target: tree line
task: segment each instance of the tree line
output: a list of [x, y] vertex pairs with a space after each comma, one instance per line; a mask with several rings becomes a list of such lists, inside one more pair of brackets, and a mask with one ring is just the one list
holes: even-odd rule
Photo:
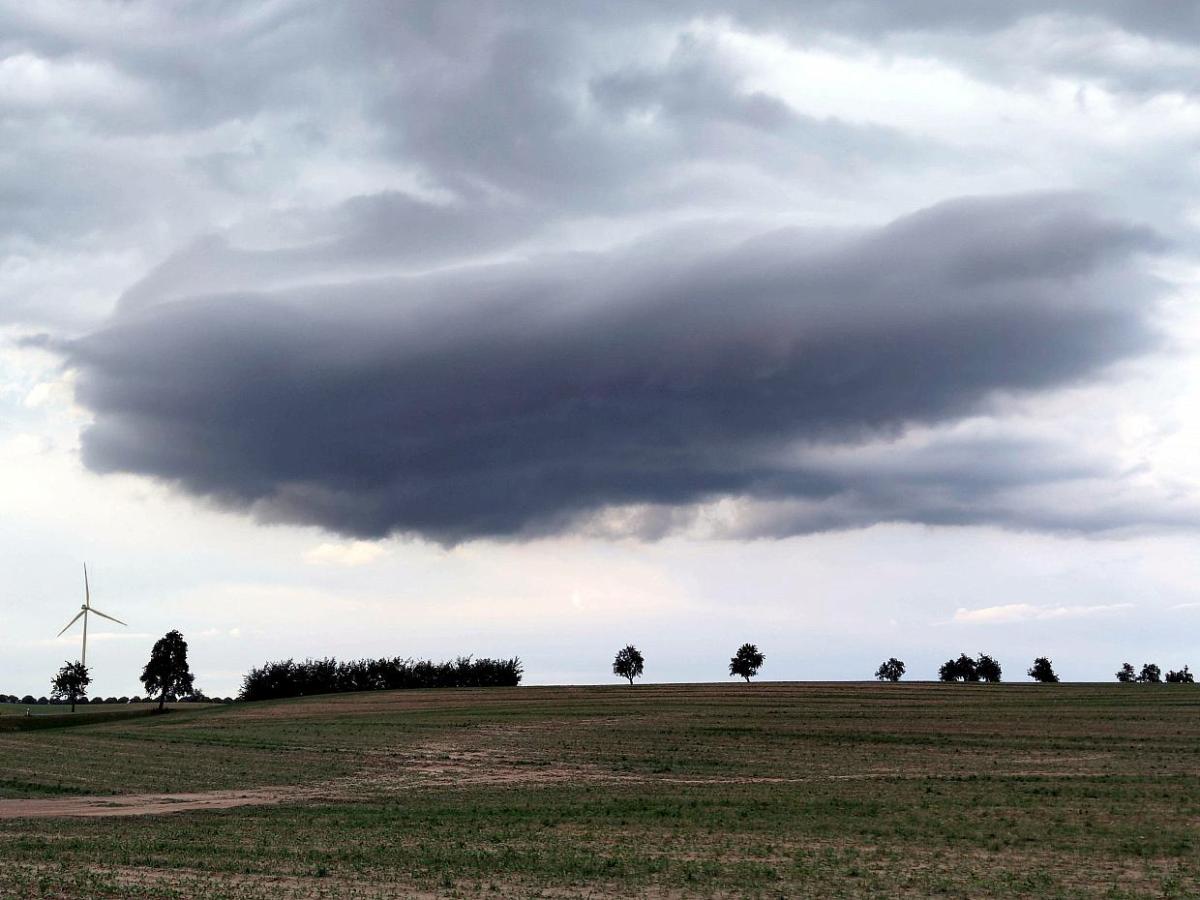
[[[940, 666], [938, 676], [941, 682], [976, 682], [993, 683], [1001, 681], [1002, 669], [998, 661], [982, 651], [977, 657], [973, 658], [963, 652], [957, 659], [949, 659]], [[1131, 663], [1125, 662], [1115, 674], [1118, 682], [1162, 683], [1164, 678], [1158, 665], [1151, 663], [1144, 664], [1140, 672], [1136, 671]], [[1042, 683], [1056, 683], [1060, 680], [1049, 657], [1037, 657], [1026, 673], [1029, 678]], [[893, 657], [880, 665], [875, 674], [877, 680], [897, 682], [905, 675], [905, 663]], [[1167, 672], [1164, 680], [1169, 683], [1194, 683], [1194, 677], [1186, 664], [1181, 670]]]
[[[77, 705], [125, 705], [157, 702], [158, 698], [139, 695], [128, 695], [103, 697], [99, 696], [91, 698], [81, 695], [76, 698]], [[37, 697], [30, 695], [0, 694], [0, 704], [6, 704], [32, 706], [41, 705], [68, 705], [70, 701], [65, 697], [52, 698], [45, 695]], [[209, 697], [198, 689], [191, 695], [185, 696], [167, 695], [164, 699], [166, 703], [183, 702], [199, 702], [217, 704], [229, 704], [234, 702], [234, 697]]]
[[[993, 656], [980, 652], [976, 658], [964, 653], [943, 663], [939, 668], [938, 677], [941, 682], [972, 682], [997, 683], [1001, 681], [1003, 672], [1001, 665]], [[1130, 663], [1124, 663], [1116, 673], [1118, 682], [1169, 683], [1194, 683], [1193, 675], [1186, 664], [1181, 670], [1166, 672], [1165, 679], [1156, 663], [1146, 663], [1138, 673]], [[748, 682], [764, 664], [765, 656], [754, 644], [746, 643], [739, 647], [729, 664], [729, 675], [743, 678]], [[630, 644], [618, 650], [611, 668], [614, 674], [629, 681], [630, 685], [644, 674], [645, 663], [644, 656], [634, 645]], [[1025, 675], [1040, 683], [1056, 683], [1060, 680], [1049, 657], [1036, 657]], [[874, 676], [878, 681], [899, 682], [907, 672], [905, 662], [892, 656], [880, 664]]]
[[519, 658], [501, 659], [464, 657], [439, 663], [397, 657], [340, 661], [333, 658], [273, 661], [252, 669], [244, 676], [239, 698], [247, 701], [344, 692], [424, 688], [445, 688], [518, 686], [523, 675], [523, 666]]

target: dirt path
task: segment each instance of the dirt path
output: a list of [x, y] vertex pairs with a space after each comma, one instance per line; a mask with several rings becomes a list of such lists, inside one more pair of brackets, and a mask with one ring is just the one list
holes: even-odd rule
[[322, 794], [316, 788], [278, 787], [186, 793], [6, 799], [0, 800], [0, 820], [25, 818], [68, 817], [89, 817], [155, 815], [186, 811], [225, 809], [249, 805], [269, 805], [291, 801], [312, 799]]

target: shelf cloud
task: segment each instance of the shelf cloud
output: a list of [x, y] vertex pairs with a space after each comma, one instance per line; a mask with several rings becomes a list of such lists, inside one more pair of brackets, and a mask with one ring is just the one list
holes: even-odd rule
[[[1159, 285], [1143, 271], [1142, 256], [1162, 247], [1162, 239], [1144, 227], [1103, 215], [1080, 195], [1039, 194], [951, 200], [880, 226], [851, 232], [776, 229], [726, 246], [713, 234], [661, 237], [604, 252], [561, 254], [398, 277], [363, 279], [268, 291], [203, 294], [130, 308], [66, 349], [80, 401], [96, 418], [83, 435], [83, 459], [93, 471], [146, 474], [266, 520], [314, 524], [354, 538], [410, 533], [448, 544], [481, 537], [527, 537], [570, 530], [606, 508], [643, 504], [678, 508], [725, 497], [850, 503], [875, 474], [870, 468], [805, 461], [805, 447], [852, 448], [915, 425], [948, 422], [980, 412], [997, 392], [1036, 392], [1076, 382], [1157, 344], [1152, 318]], [[926, 497], [946, 488], [937, 477], [909, 485], [910, 501], [878, 513], [889, 519], [931, 521]], [[947, 478], [986, 484], [993, 461], [981, 454], [978, 472], [948, 471]]]

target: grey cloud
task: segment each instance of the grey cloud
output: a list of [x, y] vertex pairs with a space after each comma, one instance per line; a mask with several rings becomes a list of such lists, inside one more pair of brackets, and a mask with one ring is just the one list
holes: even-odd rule
[[830, 500], [870, 481], [789, 455], [816, 441], [851, 447], [924, 423], [946, 422], [976, 411], [997, 391], [1035, 391], [1074, 382], [1156, 344], [1150, 318], [1158, 286], [1143, 274], [1136, 257], [1162, 243], [1146, 229], [1102, 217], [1077, 196], [1041, 195], [954, 201], [848, 237], [787, 229], [722, 249], [662, 242], [616, 251], [271, 292], [211, 295], [151, 305], [117, 316], [106, 329], [73, 343], [68, 356], [78, 375], [78, 398], [96, 417], [83, 439], [85, 463], [97, 472], [127, 471], [152, 476], [264, 519], [310, 523], [350, 535], [416, 534], [447, 543], [484, 536], [519, 537], [564, 530], [605, 508], [639, 504], [679, 507], [721, 497]]
[[268, 290], [315, 281], [331, 281], [415, 269], [430, 269], [456, 260], [476, 259], [503, 248], [511, 248], [546, 222], [527, 209], [488, 202], [432, 204], [395, 191], [351, 198], [329, 210], [287, 212], [288, 226], [294, 235], [281, 246], [268, 249], [248, 249], [235, 245], [226, 235], [214, 234], [196, 240], [167, 259], [121, 295], [117, 309], [126, 312], [193, 294], [198, 283], [210, 294], [236, 290]]

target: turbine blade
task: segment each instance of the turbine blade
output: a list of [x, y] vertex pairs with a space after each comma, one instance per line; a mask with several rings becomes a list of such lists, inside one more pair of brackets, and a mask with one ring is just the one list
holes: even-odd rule
[[85, 606], [90, 607], [90, 588], [88, 578], [86, 563], [83, 564], [85, 579]]
[[105, 614], [94, 608], [89, 608], [90, 612], [101, 617], [126, 626], [128, 624], [109, 615]]
[[64, 633], [77, 621], [84, 615], [84, 610], [80, 610], [75, 616], [56, 636], [60, 636]]

